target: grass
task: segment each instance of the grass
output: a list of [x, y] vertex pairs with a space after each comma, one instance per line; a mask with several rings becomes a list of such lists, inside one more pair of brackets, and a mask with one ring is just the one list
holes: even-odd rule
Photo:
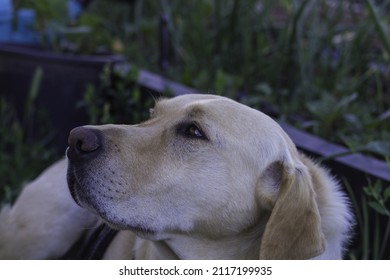
[[154, 107], [154, 101], [152, 93], [146, 97], [142, 95], [142, 89], [136, 83], [138, 75], [138, 68], [132, 67], [130, 71], [126, 73], [116, 71], [107, 65], [101, 74], [101, 81], [99, 86], [88, 85], [83, 100], [77, 105], [86, 109], [90, 120], [89, 124], [106, 124], [110, 123], [135, 124], [145, 120], [149, 117], [149, 108]]
[[35, 103], [42, 77], [42, 71], [38, 67], [33, 77], [30, 89], [24, 104], [24, 112], [23, 116], [18, 115], [11, 103], [3, 97], [0, 97], [0, 178], [0, 206], [4, 203], [12, 203], [16, 198], [24, 184], [33, 179], [59, 156], [51, 146], [50, 143], [52, 136], [49, 132], [50, 125], [44, 111], [37, 108]]
[[387, 205], [390, 198], [390, 187], [384, 188], [380, 181], [370, 182], [363, 190], [365, 191], [359, 196], [357, 196], [347, 180], [344, 180], [344, 184], [352, 201], [358, 230], [360, 236], [358, 245], [350, 250], [347, 257], [351, 259], [378, 260], [390, 258], [389, 241], [390, 243], [390, 209]]

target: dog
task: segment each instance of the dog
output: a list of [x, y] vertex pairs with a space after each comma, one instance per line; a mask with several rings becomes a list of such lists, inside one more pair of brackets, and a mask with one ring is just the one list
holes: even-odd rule
[[151, 111], [150, 119], [137, 125], [109, 125], [77, 127], [70, 132], [67, 158], [50, 167], [34, 181], [27, 185], [13, 206], [3, 207], [0, 216], [0, 259], [60, 259], [79, 239], [102, 223], [118, 231], [101, 257], [108, 259], [342, 259], [351, 234], [353, 219], [348, 199], [328, 171], [298, 151], [292, 141], [277, 123], [265, 114], [225, 97], [200, 94], [189, 94], [167, 99], [160, 99]]

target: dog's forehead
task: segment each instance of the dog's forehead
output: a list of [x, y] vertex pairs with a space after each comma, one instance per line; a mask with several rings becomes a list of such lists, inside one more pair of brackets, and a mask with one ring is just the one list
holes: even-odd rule
[[155, 109], [165, 112], [171, 113], [171, 112], [185, 109], [191, 106], [197, 105], [201, 106], [201, 105], [205, 106], [212, 101], [219, 100], [219, 101], [227, 99], [223, 97], [211, 95], [201, 94], [187, 94], [168, 99], [162, 99], [157, 102]]
[[[157, 114], [168, 114], [170, 115], [176, 113], [194, 116], [199, 115], [226, 117], [232, 117], [239, 118], [239, 116], [247, 117], [251, 115], [253, 120], [261, 118], [263, 114], [237, 102], [225, 97], [205, 94], [188, 94], [173, 98], [160, 100], [156, 105], [155, 110]], [[257, 118], [252, 116], [257, 114]]]

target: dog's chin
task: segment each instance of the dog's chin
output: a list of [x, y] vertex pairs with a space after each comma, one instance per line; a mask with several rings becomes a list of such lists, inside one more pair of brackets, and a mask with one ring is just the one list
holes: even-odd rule
[[101, 215], [99, 215], [102, 220], [110, 227], [116, 230], [120, 230], [131, 231], [139, 237], [146, 239], [152, 240], [157, 241], [155, 240], [160, 240], [162, 235], [158, 232], [152, 229], [148, 228], [144, 226], [131, 225], [123, 223], [119, 223], [110, 219], [105, 218]]
[[136, 226], [132, 226], [120, 224], [117, 224], [106, 221], [107, 224], [111, 227], [118, 230], [128, 230], [133, 232], [137, 235], [141, 237], [145, 238], [149, 237], [150, 238], [155, 235], [156, 235], [156, 233], [155, 231], [144, 227]]

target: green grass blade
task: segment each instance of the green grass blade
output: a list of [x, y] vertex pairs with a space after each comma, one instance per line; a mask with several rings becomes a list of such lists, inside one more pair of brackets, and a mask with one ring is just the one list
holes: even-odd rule
[[389, 59], [390, 57], [390, 44], [389, 33], [385, 24], [383, 20], [381, 20], [379, 11], [378, 10], [374, 3], [370, 0], [364, 0], [364, 2], [367, 8], [369, 16], [372, 21], [379, 36], [382, 42], [386, 52], [386, 58]]
[[25, 103], [25, 121], [28, 122], [31, 118], [34, 112], [34, 103], [38, 95], [39, 90], [43, 75], [43, 71], [40, 67], [35, 70], [32, 81]]
[[387, 221], [386, 229], [385, 230], [383, 236], [383, 241], [382, 246], [380, 251], [380, 255], [383, 259], [384, 257], [385, 251], [388, 245], [388, 242], [390, 238], [390, 217]]

